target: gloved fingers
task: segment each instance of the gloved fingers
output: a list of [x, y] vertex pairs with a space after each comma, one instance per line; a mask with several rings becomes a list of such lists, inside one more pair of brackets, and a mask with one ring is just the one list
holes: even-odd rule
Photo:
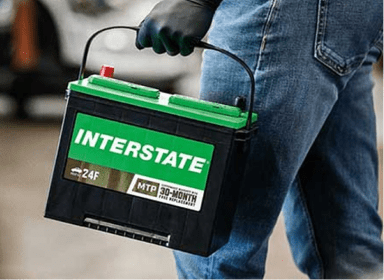
[[172, 56], [178, 55], [180, 51], [177, 42], [177, 36], [170, 36], [168, 30], [163, 30], [150, 33], [149, 34], [148, 30], [154, 30], [154, 28], [146, 28], [147, 26], [142, 27], [142, 24], [140, 24], [140, 29], [137, 34], [135, 45], [140, 50], [146, 48], [151, 47], [156, 53], [161, 54], [165, 52]]
[[140, 50], [144, 49], [144, 47], [140, 44], [139, 39], [139, 33], [144, 31], [141, 30], [141, 28], [143, 24], [144, 20], [138, 25], [139, 29], [139, 30], [136, 31], [136, 35], [135, 44], [136, 48]]
[[158, 54], [161, 54], [166, 52], [166, 48], [164, 46], [162, 41], [158, 35], [155, 35], [153, 39], [152, 37], [152, 47], [154, 51]]
[[144, 19], [139, 26], [139, 30], [136, 37], [136, 47], [140, 50], [146, 48], [152, 47], [152, 48], [156, 53], [161, 54], [167, 51], [170, 55], [174, 55], [178, 53], [178, 49], [172, 42], [167, 33], [167, 30], [162, 30], [158, 31], [155, 23], [149, 19]]
[[185, 57], [192, 53], [197, 42], [207, 33], [215, 11], [208, 4], [209, 0], [184, 1], [186, 0], [165, 0], [159, 2], [151, 11], [140, 25], [140, 29], [136, 39], [136, 45], [138, 49], [152, 47], [156, 53], [162, 53], [166, 52], [170, 55], [176, 55], [179, 53]]
[[180, 54], [183, 56], [187, 56], [191, 54], [193, 52], [194, 48], [195, 47], [185, 45], [184, 44], [182, 49], [180, 49]]
[[142, 26], [145, 24], [144, 21], [140, 23], [139, 28], [140, 28], [138, 32], [137, 32], [135, 44], [138, 49], [140, 50], [148, 47], [152, 47], [152, 42], [150, 34], [148, 34], [148, 29]]
[[195, 42], [199, 41], [198, 40], [193, 38], [185, 37], [186, 38], [182, 38], [179, 45], [180, 45], [180, 53], [182, 56], [186, 56], [190, 55], [193, 51], [195, 46]]
[[159, 35], [164, 47], [165, 47], [166, 51], [168, 55], [173, 56], [174, 56], [180, 53], [179, 47], [175, 41], [175, 36], [171, 36], [167, 31], [162, 31], [158, 33], [160, 34]]
[[196, 39], [189, 38], [185, 38], [175, 39], [170, 36], [162, 34], [158, 34], [150, 36], [145, 30], [143, 32], [139, 31], [136, 38], [136, 47], [140, 50], [145, 48], [152, 47], [155, 52], [159, 54], [166, 52], [170, 55], [174, 56], [180, 53], [183, 56], [187, 56], [193, 52], [195, 45]]
[[144, 49], [144, 48], [140, 43], [136, 37], [136, 39], [135, 44], [136, 48], [140, 50]]

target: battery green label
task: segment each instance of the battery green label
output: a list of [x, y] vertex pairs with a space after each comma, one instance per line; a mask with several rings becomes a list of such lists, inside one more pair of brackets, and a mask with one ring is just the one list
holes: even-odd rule
[[[173, 135], [84, 114], [78, 112], [73, 132], [64, 177], [74, 180], [84, 180], [88, 183], [99, 186], [118, 190], [142, 197], [196, 210], [200, 209], [202, 198], [206, 185], [214, 148], [213, 145]], [[111, 174], [117, 172], [121, 175], [111, 180]], [[94, 166], [94, 169], [83, 167], [87, 165]]]

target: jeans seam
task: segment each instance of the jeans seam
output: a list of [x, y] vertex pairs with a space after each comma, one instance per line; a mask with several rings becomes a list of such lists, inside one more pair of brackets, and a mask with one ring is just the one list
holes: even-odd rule
[[[278, 4], [277, 4], [279, 0], [271, 0], [271, 2], [266, 20], [266, 21], [263, 27], [262, 34], [262, 40], [260, 44], [258, 53], [257, 60], [253, 69], [254, 69], [254, 75], [256, 80], [257, 73], [261, 66], [261, 64], [263, 53], [266, 45], [267, 35], [269, 34], [270, 26], [271, 28], [272, 21], [275, 17], [275, 12], [278, 6]], [[255, 98], [255, 102], [257, 105], [257, 98]], [[256, 91], [255, 96], [259, 96]]]
[[383, 28], [381, 28], [378, 35], [375, 40], [373, 45], [379, 49], [380, 49], [381, 53], [383, 50]]
[[271, 6], [267, 17], [267, 20], [264, 27], [262, 40], [260, 48], [263, 51], [265, 48], [268, 34], [272, 24], [273, 18], [274, 20], [275, 15], [278, 5], [278, 0], [272, 0]]
[[317, 244], [315, 232], [309, 211], [307, 205], [304, 194], [300, 178], [300, 176], [298, 176], [297, 185], [298, 183], [298, 188], [300, 196], [300, 200], [301, 202], [305, 213], [306, 219], [305, 219], [309, 230], [309, 234], [311, 239], [311, 241], [315, 249], [315, 254], [317, 257], [320, 268], [320, 275], [319, 279], [324, 279], [325, 274], [323, 261]]
[[213, 268], [214, 262], [213, 260], [215, 256], [215, 254], [211, 255], [210, 257], [208, 257], [209, 259], [208, 268], [207, 279], [211, 279], [213, 278], [212, 275]]
[[272, 21], [272, 20], [274, 17], [274, 12], [276, 9], [278, 0], [271, 0], [271, 2], [266, 20], [263, 27], [262, 34], [262, 40], [258, 50], [258, 58], [255, 65], [254, 70], [255, 73], [259, 68], [260, 66], [261, 57], [265, 47], [267, 36], [269, 32]]

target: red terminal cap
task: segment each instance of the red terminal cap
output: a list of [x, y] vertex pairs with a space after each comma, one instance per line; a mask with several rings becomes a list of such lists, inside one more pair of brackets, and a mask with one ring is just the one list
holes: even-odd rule
[[113, 77], [114, 72], [114, 68], [113, 66], [103, 65], [100, 71], [100, 75], [104, 77], [114, 78]]

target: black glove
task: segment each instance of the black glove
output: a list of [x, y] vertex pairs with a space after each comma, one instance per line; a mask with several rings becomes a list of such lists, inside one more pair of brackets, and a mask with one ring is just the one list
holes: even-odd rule
[[163, 0], [156, 5], [140, 25], [140, 29], [137, 34], [136, 41], [136, 48], [141, 49], [148, 47], [152, 47], [155, 52], [160, 54], [166, 52], [171, 56], [179, 54], [186, 56], [192, 53], [195, 45], [205, 36], [211, 24], [215, 11], [222, 0]]

